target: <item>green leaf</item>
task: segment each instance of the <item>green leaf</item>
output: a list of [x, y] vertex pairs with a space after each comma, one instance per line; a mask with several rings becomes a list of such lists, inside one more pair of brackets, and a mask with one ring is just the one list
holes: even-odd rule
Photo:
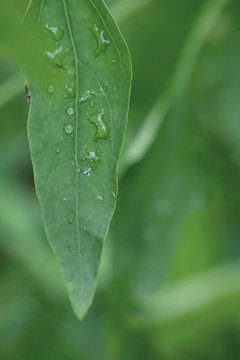
[[28, 126], [30, 147], [33, 164], [36, 187], [42, 210], [47, 236], [60, 264], [67, 286], [74, 311], [81, 320], [91, 304], [96, 284], [103, 243], [115, 207], [117, 191], [117, 165], [122, 145], [128, 108], [131, 78], [131, 64], [127, 47], [113, 19], [101, 0], [48, 0], [42, 1], [34, 0], [30, 3], [25, 21], [26, 31], [34, 31], [40, 48], [40, 69], [33, 66], [26, 69], [31, 100]]

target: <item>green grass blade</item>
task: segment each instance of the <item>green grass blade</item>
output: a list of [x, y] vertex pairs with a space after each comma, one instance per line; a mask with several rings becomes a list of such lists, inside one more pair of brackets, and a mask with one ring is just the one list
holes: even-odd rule
[[133, 140], [123, 153], [121, 158], [119, 175], [123, 176], [126, 171], [132, 166], [140, 161], [146, 154], [154, 142], [163, 123], [173, 103], [178, 95], [185, 92], [195, 65], [201, 50], [207, 39], [209, 34], [224, 8], [229, 2], [229, 0], [208, 0], [204, 5], [189, 34], [184, 45], [173, 73], [170, 79], [167, 87], [164, 93], [159, 95], [152, 107], [150, 111], [145, 118], [141, 127]]

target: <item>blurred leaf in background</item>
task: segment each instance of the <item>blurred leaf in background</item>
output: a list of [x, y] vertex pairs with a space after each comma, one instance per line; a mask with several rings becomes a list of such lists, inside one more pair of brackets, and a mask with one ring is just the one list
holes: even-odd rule
[[72, 313], [57, 265], [45, 238], [38, 205], [35, 195], [26, 132], [26, 124], [28, 108], [24, 91], [24, 80], [12, 58], [1, 55], [0, 78], [1, 149], [0, 176], [0, 271], [0, 358], [4, 360], [49, 358], [54, 359], [95, 360], [125, 359], [148, 360], [238, 360], [240, 356], [240, 267], [239, 263], [240, 251], [240, 153], [240, 111], [238, 98], [240, 91], [239, 53], [240, 31], [240, 3], [236, 0], [137, 0], [107, 0], [128, 43], [133, 60], [134, 78], [128, 128], [120, 171], [121, 178], [117, 208], [106, 244], [97, 295], [92, 308], [83, 323], [79, 323]]

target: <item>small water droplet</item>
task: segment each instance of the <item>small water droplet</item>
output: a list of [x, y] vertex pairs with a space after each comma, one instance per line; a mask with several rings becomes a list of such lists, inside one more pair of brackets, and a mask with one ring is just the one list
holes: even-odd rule
[[74, 115], [74, 113], [75, 113], [73, 108], [71, 107], [69, 107], [69, 109], [68, 107], [66, 111], [68, 115]]
[[97, 199], [101, 201], [103, 200], [103, 197], [101, 196], [97, 196]]
[[70, 218], [69, 223], [72, 224], [73, 220], [71, 219]]
[[97, 130], [96, 134], [94, 135], [94, 139], [96, 140], [100, 139], [104, 139], [108, 138], [109, 134], [109, 128], [105, 121], [104, 120], [104, 111], [103, 108], [101, 112], [96, 114], [96, 113], [91, 115], [87, 114], [87, 118], [89, 122], [95, 125]]
[[75, 86], [71, 86], [65, 85], [65, 96], [63, 97], [68, 98], [75, 98], [76, 96], [76, 88]]
[[116, 63], [116, 60], [112, 60], [113, 63]]
[[65, 133], [70, 134], [73, 132], [73, 125], [69, 123], [68, 123], [64, 125], [64, 129]]
[[56, 154], [59, 154], [60, 153], [60, 149], [58, 147], [56, 150]]
[[64, 34], [64, 30], [59, 27], [51, 26], [47, 24], [46, 23], [45, 27], [49, 32], [52, 37], [57, 43], [63, 38]]
[[101, 94], [104, 95], [108, 92], [108, 89], [109, 87], [107, 83], [103, 83], [100, 89]]
[[[85, 92], [83, 96], [79, 100], [80, 103], [85, 103], [89, 104], [92, 108], [98, 103], [98, 99], [100, 95], [96, 93], [96, 92], [92, 90], [89, 90]], [[103, 95], [102, 92], [101, 95]]]
[[84, 175], [90, 176], [92, 171], [92, 168], [90, 168], [86, 169], [83, 173], [84, 173]]
[[72, 66], [67, 66], [66, 65], [65, 70], [68, 76], [74, 75], [75, 73], [75, 68]]
[[81, 171], [81, 169], [79, 168], [77, 168], [77, 173], [80, 173]]
[[95, 24], [94, 28], [93, 32], [92, 32], [95, 38], [97, 43], [97, 47], [94, 52], [94, 55], [97, 57], [101, 54], [105, 52], [107, 48], [110, 43], [110, 40], [106, 39], [105, 40], [104, 31], [102, 30], [100, 30]]
[[67, 201], [67, 198], [63, 198], [64, 201]]
[[48, 87], [48, 92], [50, 95], [54, 93], [55, 92], [55, 88], [53, 84], [50, 84]]
[[115, 192], [112, 192], [112, 195], [115, 199], [116, 195]]

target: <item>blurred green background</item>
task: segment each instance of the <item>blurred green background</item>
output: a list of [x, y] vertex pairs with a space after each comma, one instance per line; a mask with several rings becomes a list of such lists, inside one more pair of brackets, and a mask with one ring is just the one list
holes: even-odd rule
[[112, 360], [240, 360], [240, 221], [240, 9], [240, 2], [236, 0], [108, 0], [108, 4], [117, 20], [129, 46], [133, 61], [134, 77], [128, 127], [119, 171], [120, 175], [118, 204], [106, 243], [102, 262], [100, 279], [93, 305], [83, 322], [79, 322], [72, 312], [58, 266], [47, 242], [35, 193], [26, 132], [28, 106], [24, 89], [24, 79], [16, 63], [2, 53], [0, 60], [0, 116], [1, 120], [0, 149], [0, 360]]

